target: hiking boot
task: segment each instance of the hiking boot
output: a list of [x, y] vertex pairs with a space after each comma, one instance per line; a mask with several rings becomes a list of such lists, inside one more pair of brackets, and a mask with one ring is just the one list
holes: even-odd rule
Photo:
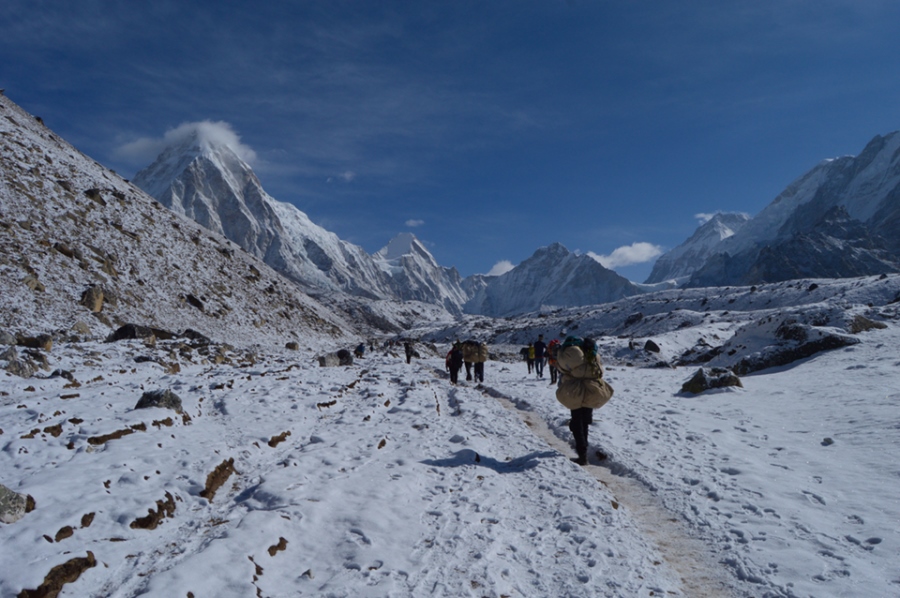
[[587, 456], [586, 451], [584, 452], [580, 452], [576, 458], [575, 461], [577, 464], [583, 466], [588, 464]]

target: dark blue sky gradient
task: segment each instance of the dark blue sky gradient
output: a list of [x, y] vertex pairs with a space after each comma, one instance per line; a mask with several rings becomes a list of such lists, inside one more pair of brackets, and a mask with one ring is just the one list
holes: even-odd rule
[[[7, 95], [90, 156], [129, 177], [155, 157], [121, 150], [138, 139], [158, 139], [185, 121], [225, 121], [259, 157], [254, 167], [269, 194], [295, 204], [319, 224], [373, 252], [401, 231], [411, 230], [426, 243], [441, 264], [457, 266], [463, 275], [488, 271], [500, 259], [520, 263], [537, 248], [559, 240], [570, 249], [604, 255], [640, 241], [669, 249], [686, 239], [698, 225], [695, 215], [719, 210], [757, 213], [791, 182], [822, 159], [859, 152], [872, 137], [900, 129], [900, 3], [887, 0], [645, 0], [513, 0], [425, 2], [314, 1], [273, 3], [182, 1], [127, 2], [3, 0], [0, 10], [0, 83]], [[616, 269], [638, 282], [647, 276], [652, 261]]]

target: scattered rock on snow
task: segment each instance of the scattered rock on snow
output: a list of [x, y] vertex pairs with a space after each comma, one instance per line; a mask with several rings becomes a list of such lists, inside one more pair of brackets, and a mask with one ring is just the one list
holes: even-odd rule
[[353, 357], [351, 352], [345, 349], [341, 349], [336, 352], [323, 355], [318, 357], [320, 367], [348, 366], [353, 364]]
[[138, 339], [143, 339], [153, 337], [162, 340], [169, 340], [175, 337], [173, 333], [163, 330], [130, 323], [122, 326], [108, 336], [105, 342], [116, 342], [121, 340]]
[[699, 394], [707, 390], [715, 388], [722, 388], [732, 386], [743, 387], [740, 378], [731, 371], [725, 368], [700, 368], [691, 379], [684, 383], [681, 390], [693, 394]]
[[98, 313], [102, 311], [103, 306], [104, 294], [101, 288], [97, 286], [89, 286], [83, 293], [79, 303], [88, 309], [93, 313]]
[[648, 339], [644, 346], [644, 350], [648, 352], [659, 353], [661, 350], [658, 344], [653, 341]]
[[172, 409], [178, 413], [182, 413], [182, 402], [180, 398], [170, 390], [157, 390], [145, 392], [136, 405], [134, 409], [140, 409], [153, 407], [166, 408]]
[[848, 326], [848, 331], [852, 334], [856, 334], [874, 329], [883, 329], [887, 328], [887, 325], [881, 322], [874, 321], [861, 315], [856, 315], [851, 321]]
[[16, 340], [15, 336], [6, 331], [0, 330], [0, 345], [16, 345]]
[[46, 351], [50, 351], [52, 349], [53, 341], [52, 337], [48, 334], [40, 334], [33, 337], [21, 336], [17, 336], [16, 343], [19, 346]]
[[22, 518], [25, 514], [34, 510], [35, 506], [34, 499], [29, 495], [20, 494], [0, 484], [0, 520], [4, 523], [10, 524], [15, 522]]

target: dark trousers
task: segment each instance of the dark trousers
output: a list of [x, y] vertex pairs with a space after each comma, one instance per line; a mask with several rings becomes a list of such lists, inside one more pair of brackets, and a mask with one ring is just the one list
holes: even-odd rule
[[536, 373], [539, 378], [543, 378], [543, 372], [545, 361], [543, 357], [535, 359], [535, 367]]
[[472, 362], [465, 361], [464, 364], [466, 372], [466, 378], [467, 382], [472, 380], [472, 376], [471, 372]]
[[553, 384], [557, 382], [557, 376], [558, 372], [557, 368], [553, 365], [548, 365], [549, 368], [551, 384]]
[[453, 367], [455, 366], [450, 366], [449, 371], [450, 369], [450, 379], [451, 383], [456, 384], [458, 380], [458, 375], [460, 368], [459, 366]]
[[586, 456], [588, 448], [588, 434], [589, 426], [592, 421], [593, 408], [580, 408], [571, 411], [571, 419], [569, 424], [569, 428], [573, 435], [575, 442], [576, 451], [579, 456]]
[[527, 359], [526, 362], [527, 360], [528, 374], [532, 373], [534, 366], [534, 359]]
[[484, 382], [484, 362], [476, 362], [474, 365], [474, 376], [476, 382]]

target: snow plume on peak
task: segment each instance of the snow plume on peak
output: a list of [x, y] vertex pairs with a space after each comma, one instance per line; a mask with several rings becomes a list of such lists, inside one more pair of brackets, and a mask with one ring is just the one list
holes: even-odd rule
[[230, 148], [238, 157], [249, 164], [253, 164], [257, 159], [256, 153], [248, 146], [242, 143], [239, 136], [228, 122], [204, 120], [203, 121], [183, 123], [176, 128], [168, 130], [162, 138], [154, 138], [144, 137], [125, 144], [115, 150], [114, 157], [132, 164], [141, 165], [149, 163], [168, 148], [182, 148], [191, 144], [199, 151], [206, 151], [223, 146]]
[[486, 273], [486, 276], [499, 276], [504, 274], [512, 270], [515, 266], [511, 261], [507, 260], [501, 260], [492, 267], [490, 271]]
[[660, 256], [663, 252], [662, 247], [646, 242], [637, 242], [627, 246], [623, 246], [616, 249], [609, 255], [599, 255], [589, 251], [587, 255], [594, 259], [606, 268], [613, 269], [620, 267], [648, 262]]

